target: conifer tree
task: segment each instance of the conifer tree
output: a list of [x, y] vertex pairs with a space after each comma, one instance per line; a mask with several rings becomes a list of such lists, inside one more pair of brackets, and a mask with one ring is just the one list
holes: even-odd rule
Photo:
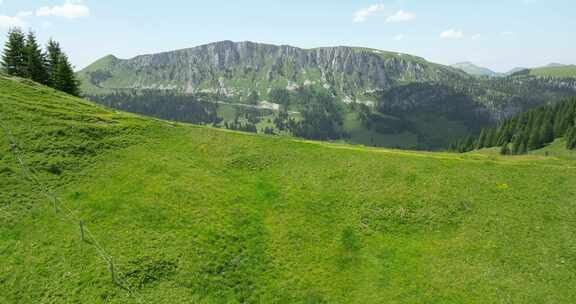
[[61, 54], [58, 59], [58, 62], [55, 68], [53, 78], [54, 83], [53, 84], [55, 89], [62, 91], [75, 96], [79, 96], [80, 93], [79, 88], [79, 84], [75, 77], [75, 75], [72, 66], [69, 61], [67, 56], [65, 54]]
[[34, 33], [31, 31], [27, 34], [25, 50], [26, 55], [26, 59], [27, 77], [39, 83], [44, 84], [49, 84], [49, 75], [46, 69], [46, 60], [45, 56], [42, 52], [38, 44]]
[[11, 28], [8, 33], [8, 40], [5, 45], [2, 58], [2, 65], [3, 69], [8, 75], [22, 77], [27, 77], [26, 57], [26, 53], [25, 48], [26, 48], [25, 37], [22, 31], [18, 28]]
[[257, 105], [260, 97], [257, 91], [253, 90], [248, 97], [247, 102], [248, 104], [253, 105]]
[[519, 155], [524, 154], [527, 152], [529, 139], [527, 133], [521, 133], [516, 136], [513, 143], [512, 154]]
[[525, 154], [528, 152], [528, 147], [526, 137], [521, 141], [521, 142], [519, 146], [518, 153], [516, 154], [520, 155]]
[[574, 126], [572, 126], [567, 133], [566, 140], [567, 148], [571, 150], [575, 150], [576, 148], [576, 125]]
[[503, 155], [509, 155], [511, 151], [510, 152], [509, 145], [508, 143], [507, 143], [503, 145], [500, 150], [500, 154]]
[[58, 42], [57, 42], [50, 38], [47, 45], [47, 55], [46, 62], [47, 70], [50, 76], [49, 81], [49, 85], [53, 87], [55, 86], [56, 78], [55, 80], [56, 73], [56, 69], [58, 65], [60, 57], [63, 53], [60, 46]]
[[541, 143], [544, 144], [548, 144], [554, 141], [554, 136], [553, 125], [551, 121], [547, 120], [547, 121], [543, 123], [540, 131], [540, 135]]
[[540, 137], [540, 133], [537, 128], [534, 128], [530, 133], [530, 135], [528, 141], [528, 149], [530, 150], [534, 150], [538, 149], [542, 147], [542, 141]]
[[482, 128], [481, 133], [478, 139], [478, 142], [476, 147], [477, 149], [481, 149], [485, 147], [486, 145], [487, 129], [483, 129]]

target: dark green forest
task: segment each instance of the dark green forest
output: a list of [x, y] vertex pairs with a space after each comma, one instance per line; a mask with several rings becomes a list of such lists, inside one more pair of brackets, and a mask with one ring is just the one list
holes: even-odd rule
[[202, 96], [184, 95], [178, 95], [163, 91], [153, 90], [145, 90], [147, 91], [122, 92], [104, 96], [88, 96], [88, 98], [100, 104], [113, 108], [134, 113], [141, 114], [166, 119], [197, 124], [212, 124], [216, 125], [222, 121], [217, 114], [218, 104], [201, 100]]
[[576, 149], [576, 97], [556, 104], [537, 108], [524, 112], [502, 122], [495, 126], [482, 129], [481, 133], [478, 137], [470, 136], [452, 144], [449, 150], [463, 153], [478, 149], [497, 147], [501, 147], [501, 154], [506, 155], [510, 154], [515, 155], [525, 154], [530, 151], [539, 149], [549, 144], [559, 138], [566, 138], [566, 149]]

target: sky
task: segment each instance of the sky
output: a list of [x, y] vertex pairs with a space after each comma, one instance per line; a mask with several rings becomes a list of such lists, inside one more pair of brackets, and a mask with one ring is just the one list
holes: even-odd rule
[[51, 37], [60, 42], [78, 70], [109, 53], [121, 58], [130, 58], [138, 55], [191, 47], [221, 40], [248, 41], [290, 45], [306, 48], [343, 45], [367, 47], [416, 55], [441, 64], [451, 64], [467, 61], [502, 72], [518, 67], [537, 67], [551, 63], [576, 64], [576, 0], [316, 0], [238, 0], [234, 1], [166, 0], [161, 1], [137, 0], [0, 0], [0, 44], [5, 44], [7, 28], [17, 26], [35, 31], [43, 43]]

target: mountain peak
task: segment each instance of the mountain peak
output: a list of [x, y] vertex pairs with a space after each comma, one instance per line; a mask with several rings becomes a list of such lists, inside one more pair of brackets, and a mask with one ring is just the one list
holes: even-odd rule
[[478, 66], [471, 62], [467, 61], [458, 63], [452, 65], [453, 68], [459, 69], [471, 75], [476, 76], [487, 76], [492, 77], [499, 76], [499, 74], [487, 68], [482, 67]]

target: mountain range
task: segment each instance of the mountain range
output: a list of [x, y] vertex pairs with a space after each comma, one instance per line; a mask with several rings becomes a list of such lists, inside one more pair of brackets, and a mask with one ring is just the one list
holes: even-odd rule
[[112, 55], [102, 58], [79, 73], [84, 85], [84, 91], [96, 93], [120, 89], [155, 89], [180, 91], [186, 93], [211, 92], [233, 95], [249, 94], [252, 88], [264, 93], [271, 87], [281, 86], [289, 89], [302, 85], [320, 85], [327, 88], [333, 88], [344, 94], [356, 96], [377, 90], [388, 89], [401, 83], [439, 81], [445, 81], [455, 78], [467, 78], [467, 75], [449, 67], [431, 63], [419, 57], [373, 49], [350, 47], [331, 47], [311, 49], [303, 49], [285, 45], [280, 46], [247, 42], [223, 41], [192, 48], [156, 54], [139, 56], [126, 60], [119, 59]]
[[[121, 59], [109, 54], [78, 73], [83, 90], [88, 97], [110, 106], [169, 119], [181, 120], [181, 103], [157, 102], [171, 98], [151, 96], [142, 102], [142, 92], [157, 92], [153, 94], [189, 96], [205, 102], [218, 103], [218, 109], [214, 110], [196, 104], [192, 108], [201, 110], [204, 122], [215, 126], [279, 134], [294, 135], [314, 139], [334, 139], [369, 145], [425, 149], [445, 148], [450, 140], [468, 133], [478, 132], [480, 128], [530, 108], [576, 94], [576, 81], [544, 79], [536, 75], [522, 75], [510, 77], [477, 78], [470, 74], [496, 75], [491, 71], [466, 63], [452, 67], [430, 62], [418, 56], [367, 48], [341, 46], [304, 49], [286, 45], [274, 45], [249, 42], [222, 41], [191, 48]], [[258, 114], [247, 114], [244, 104], [263, 110]], [[291, 114], [281, 115], [269, 109], [284, 109]], [[325, 92], [328, 97], [322, 97], [319, 92]], [[192, 122], [201, 123], [196, 116]]]
[[557, 63], [551, 63], [545, 66], [533, 68], [519, 67], [514, 68], [505, 73], [499, 73], [487, 68], [478, 66], [471, 62], [461, 62], [450, 66], [461, 70], [472, 76], [477, 76], [500, 77], [509, 76], [523, 71], [527, 71], [527, 73], [537, 76], [548, 77], [576, 77], [576, 66]]
[[486, 76], [493, 77], [500, 76], [501, 74], [487, 68], [478, 66], [470, 62], [463, 62], [452, 65], [452, 67], [459, 69], [471, 75], [476, 76]]

